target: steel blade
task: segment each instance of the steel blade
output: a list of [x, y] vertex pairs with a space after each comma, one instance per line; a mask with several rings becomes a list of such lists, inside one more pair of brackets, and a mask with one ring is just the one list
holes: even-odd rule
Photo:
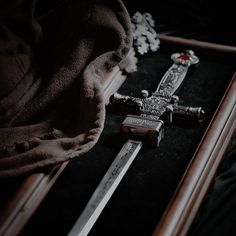
[[141, 148], [143, 143], [140, 141], [128, 140], [124, 145], [116, 157], [103, 178], [96, 189], [79, 218], [76, 222], [71, 230], [67, 236], [86, 236], [89, 232], [114, 192], [133, 161]]

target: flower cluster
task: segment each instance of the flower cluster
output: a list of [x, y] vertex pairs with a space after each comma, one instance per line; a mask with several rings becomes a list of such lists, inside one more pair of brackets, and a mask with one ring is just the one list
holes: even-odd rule
[[136, 12], [131, 19], [132, 25], [133, 36], [134, 42], [134, 46], [138, 52], [142, 55], [146, 53], [150, 50], [153, 52], [157, 51], [159, 48], [160, 41], [155, 30], [154, 31], [155, 23], [150, 13], [144, 13], [143, 16], [140, 12]]

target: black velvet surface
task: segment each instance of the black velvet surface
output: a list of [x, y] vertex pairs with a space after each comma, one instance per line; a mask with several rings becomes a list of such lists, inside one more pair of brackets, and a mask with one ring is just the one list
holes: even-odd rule
[[[200, 125], [173, 125], [165, 128], [165, 136], [161, 143], [159, 148], [149, 148], [145, 147], [141, 150], [92, 229], [89, 235], [128, 235], [151, 235], [157, 224], [178, 184], [191, 158], [219, 103], [235, 69], [229, 61], [225, 60], [221, 61], [216, 56], [212, 56], [196, 51], [200, 59], [200, 64], [190, 70], [182, 87], [178, 93], [181, 105], [202, 106], [206, 112], [205, 122]], [[71, 161], [44, 200], [40, 207], [35, 213], [21, 234], [22, 236], [29, 235], [66, 235], [82, 211], [93, 192], [125, 141], [119, 134], [119, 127], [125, 116], [107, 112], [105, 127], [99, 142], [93, 149], [82, 157]], [[130, 75], [119, 91], [120, 93], [134, 96], [138, 96], [141, 89], [146, 89], [151, 92], [155, 90], [159, 81], [171, 64], [170, 56], [176, 49], [168, 50], [163, 49], [155, 54], [150, 54], [139, 59], [138, 71]]]

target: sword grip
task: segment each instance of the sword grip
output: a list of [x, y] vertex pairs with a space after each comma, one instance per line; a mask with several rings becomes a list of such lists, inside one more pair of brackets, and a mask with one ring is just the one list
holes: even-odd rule
[[174, 106], [173, 113], [173, 119], [188, 121], [193, 122], [200, 123], [204, 120], [205, 116], [205, 112], [204, 111], [201, 107], [196, 107], [184, 106], [176, 105], [178, 106]]
[[117, 93], [116, 93], [112, 95], [110, 99], [109, 108], [113, 110], [117, 109], [121, 112], [125, 114], [134, 114], [139, 115], [141, 112], [142, 103], [142, 99], [133, 97], [131, 96], [127, 96]]

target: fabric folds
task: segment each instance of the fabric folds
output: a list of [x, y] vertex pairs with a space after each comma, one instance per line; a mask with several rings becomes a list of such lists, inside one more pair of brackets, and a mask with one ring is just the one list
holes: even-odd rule
[[125, 7], [121, 1], [71, 0], [60, 1], [47, 3], [47, 1], [12, 0], [7, 3], [1, 3], [0, 18], [0, 176], [16, 176], [33, 172], [48, 166], [57, 164], [81, 155], [91, 149], [97, 141], [102, 130], [105, 116], [105, 108], [103, 96], [102, 80], [105, 74], [125, 58], [131, 46], [132, 42], [130, 19]]

